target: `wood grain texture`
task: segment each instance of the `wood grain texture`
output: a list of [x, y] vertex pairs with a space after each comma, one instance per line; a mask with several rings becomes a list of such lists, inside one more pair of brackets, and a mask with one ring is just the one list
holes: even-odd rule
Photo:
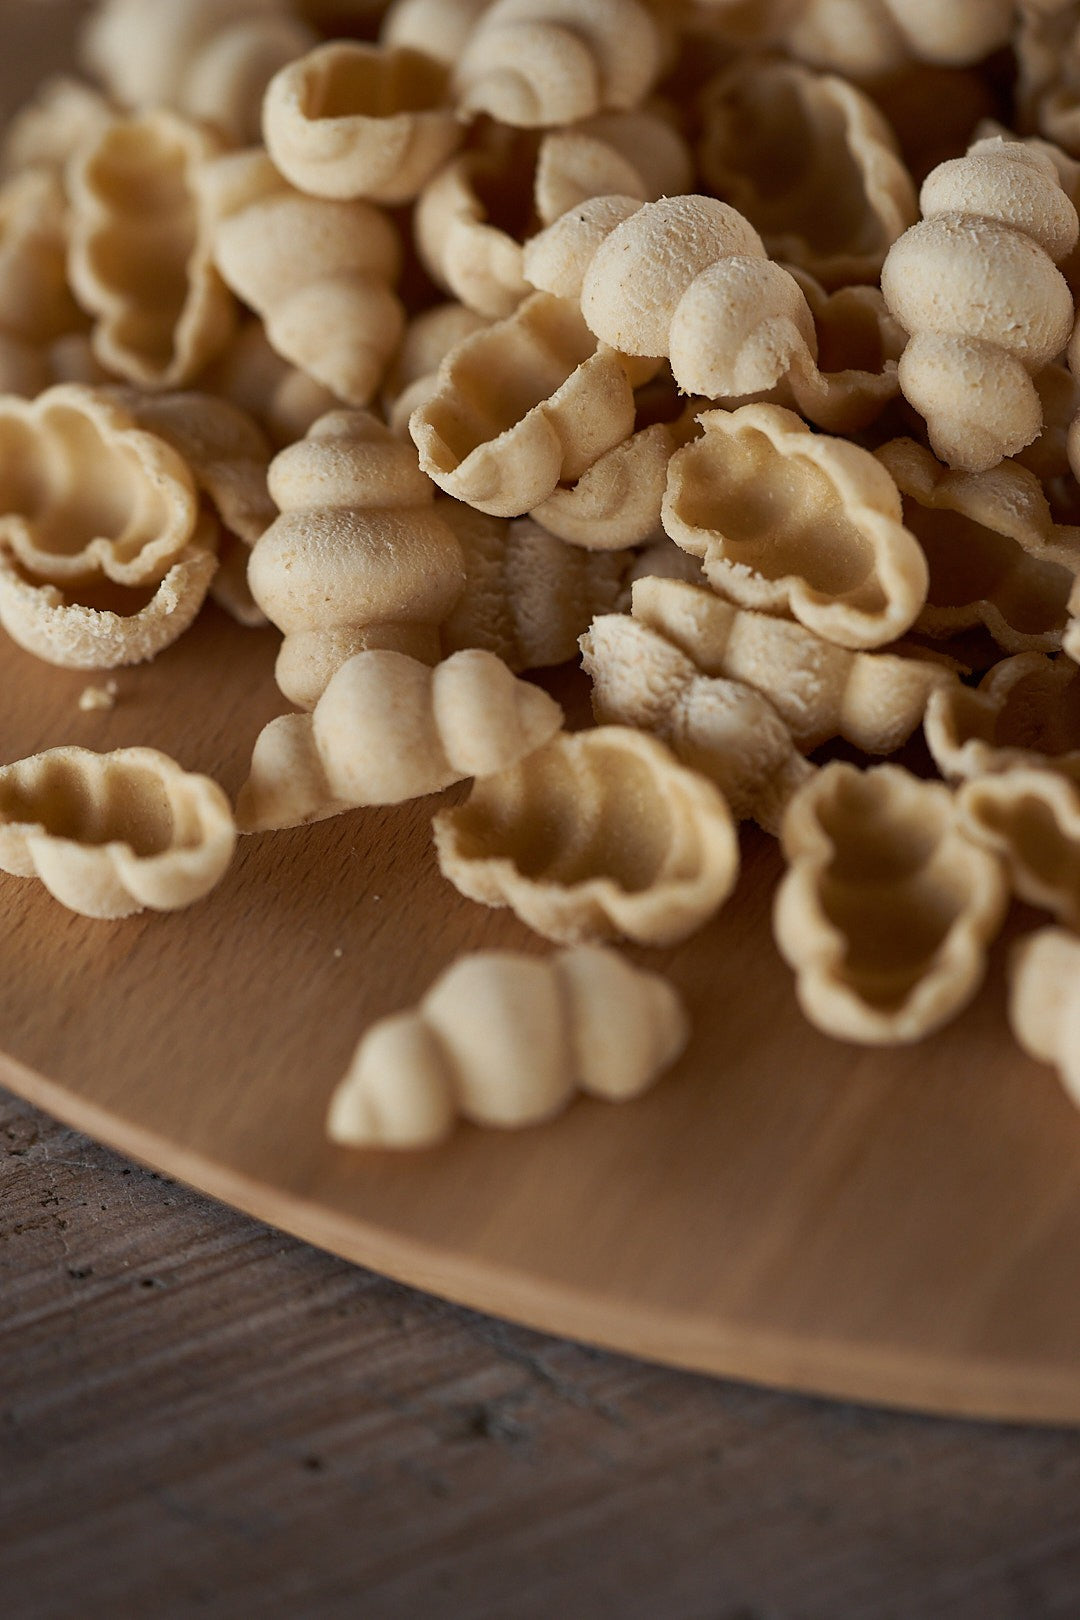
[[155, 1620], [355, 1620], [412, 1620], [436, 1614], [448, 1620], [658, 1620], [1074, 1620], [1080, 1588], [1080, 1438], [1074, 1433], [930, 1420], [754, 1390], [564, 1344], [418, 1294], [269, 1230], [144, 1171], [0, 1094], [0, 1609], [8, 1620], [153, 1616]]
[[[686, 998], [696, 1031], [685, 1059], [655, 1092], [621, 1109], [583, 1100], [548, 1127], [506, 1135], [462, 1127], [447, 1147], [429, 1155], [364, 1155], [330, 1146], [323, 1134], [326, 1103], [360, 1031], [376, 1015], [412, 1003], [452, 955], [480, 945], [545, 948], [509, 915], [466, 904], [440, 879], [429, 843], [431, 799], [394, 811], [358, 811], [312, 828], [244, 840], [233, 870], [207, 901], [183, 913], [102, 925], [64, 912], [34, 881], [3, 880], [6, 927], [0, 943], [0, 1011], [6, 1084], [67, 1121], [174, 1175], [343, 1255], [420, 1286], [555, 1331], [688, 1366], [787, 1386], [935, 1409], [1048, 1419], [1080, 1419], [1080, 1120], [1050, 1073], [1023, 1059], [1009, 1039], [1001, 1007], [1001, 952], [988, 990], [970, 1012], [933, 1041], [898, 1053], [860, 1050], [819, 1037], [797, 1014], [790, 977], [773, 948], [767, 919], [778, 857], [763, 836], [744, 839], [745, 872], [736, 897], [706, 931], [673, 952], [635, 954], [670, 971]], [[0, 753], [10, 759], [65, 740], [100, 748], [150, 742], [237, 790], [259, 727], [282, 706], [271, 677], [276, 634], [243, 632], [213, 611], [153, 665], [122, 674], [116, 710], [84, 715], [76, 706], [84, 676], [51, 670], [8, 644], [0, 645]]]

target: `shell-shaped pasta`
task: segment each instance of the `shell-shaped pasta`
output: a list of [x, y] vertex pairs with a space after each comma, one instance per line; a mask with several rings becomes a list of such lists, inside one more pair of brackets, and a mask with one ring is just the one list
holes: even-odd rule
[[1052, 770], [1026, 769], [1022, 767], [968, 781], [957, 792], [957, 809], [965, 835], [1004, 858], [1016, 893], [1021, 899], [1051, 911], [1058, 921], [1080, 929], [1080, 784]]
[[912, 60], [956, 66], [977, 62], [1008, 40], [1013, 21], [1014, 0], [950, 0], [945, 6], [938, 0], [860, 0], [854, 10], [848, 0], [797, 0], [782, 35], [786, 48], [798, 58], [857, 77], [873, 77], [890, 72]]
[[0, 541], [26, 570], [56, 584], [83, 582], [102, 575], [118, 584], [135, 585], [158, 580], [193, 537], [199, 513], [193, 476], [177, 452], [156, 435], [141, 428], [133, 414], [111, 392], [74, 385], [59, 385], [29, 402], [12, 396], [0, 398]]
[[289, 0], [178, 0], [106, 0], [94, 13], [84, 32], [83, 53], [88, 64], [121, 105], [138, 108], [166, 106], [217, 126], [229, 142], [240, 143], [259, 139], [261, 105], [266, 86], [280, 67], [315, 44], [315, 35], [295, 17]]
[[702, 414], [703, 436], [675, 453], [670, 463], [662, 516], [666, 532], [688, 552], [701, 558], [712, 588], [743, 606], [791, 616], [828, 640], [850, 648], [879, 647], [897, 638], [913, 624], [925, 600], [928, 570], [918, 543], [902, 524], [900, 496], [893, 481], [869, 452], [842, 440], [811, 432], [797, 416], [781, 407], [764, 404]]
[[899, 365], [900, 386], [909, 402], [924, 416], [934, 451], [951, 466], [981, 472], [1023, 449], [1040, 433], [1043, 413], [1033, 378], [1067, 343], [1075, 321], [1072, 294], [1055, 261], [1065, 258], [1077, 241], [1077, 212], [1065, 192], [1051, 158], [1031, 147], [993, 137], [975, 142], [966, 155], [941, 164], [926, 178], [919, 199], [924, 218], [892, 245], [882, 270], [881, 287], [890, 311], [911, 336]]
[[320, 417], [342, 407], [342, 402], [332, 391], [283, 358], [269, 345], [262, 322], [254, 319], [244, 323], [217, 361], [199, 377], [200, 388], [220, 395], [252, 416], [263, 428], [275, 449], [282, 449], [302, 438]]
[[510, 767], [552, 737], [563, 723], [561, 706], [538, 687], [517, 679], [491, 652], [461, 651], [433, 668], [397, 652], [376, 650], [355, 655], [335, 673], [311, 714], [283, 716], [269, 723], [256, 742], [250, 774], [238, 801], [238, 820], [243, 831], [261, 831], [319, 820], [347, 808], [398, 803], [436, 792], [469, 776], [482, 777]]
[[51, 894], [68, 908], [93, 918], [114, 920], [146, 909], [179, 910], [204, 897], [220, 880], [231, 861], [236, 835], [230, 806], [222, 790], [209, 778], [183, 771], [174, 760], [153, 748], [124, 748], [106, 754], [66, 745], [0, 767], [0, 870], [19, 877], [37, 876]]
[[781, 841], [789, 867], [775, 896], [774, 933], [781, 953], [795, 972], [800, 1006], [812, 1023], [830, 1035], [867, 1044], [898, 1044], [918, 1040], [955, 1016], [973, 998], [983, 977], [987, 947], [1004, 918], [1009, 893], [1001, 860], [963, 837], [950, 790], [940, 783], [923, 782], [898, 766], [884, 765], [865, 771], [836, 760], [820, 770], [793, 798], [782, 822]]
[[253, 546], [248, 579], [256, 603], [286, 637], [277, 664], [277, 682], [287, 697], [301, 707], [313, 707], [336, 669], [356, 652], [383, 646], [435, 663], [439, 656], [438, 627], [460, 594], [465, 578], [460, 546], [433, 506], [434, 488], [418, 467], [414, 449], [366, 412], [340, 411], [318, 419], [306, 438], [282, 451], [270, 465], [269, 488], [281, 514]]
[[711, 191], [738, 209], [760, 233], [770, 256], [798, 264], [831, 288], [876, 279], [890, 245], [919, 217], [915, 189], [885, 118], [862, 91], [834, 75], [816, 73], [794, 62], [739, 60], [710, 81], [701, 98], [703, 133], [699, 150], [701, 169]]
[[419, 51], [341, 41], [328, 42], [281, 69], [268, 86], [261, 120], [267, 149], [277, 168], [296, 188], [315, 196], [344, 199], [362, 198], [394, 205], [411, 201], [460, 143], [463, 131], [452, 108], [445, 103], [446, 71], [437, 61]]
[[409, 321], [401, 345], [386, 377], [382, 393], [382, 402], [388, 424], [396, 434], [407, 435], [409, 419], [414, 409], [428, 400], [436, 391], [439, 369], [444, 358], [460, 343], [489, 324], [486, 318], [459, 302], [447, 302], [422, 312]]
[[541, 959], [505, 952], [480, 952], [460, 957], [441, 974], [414, 1009], [378, 1021], [365, 1032], [346, 1074], [331, 1100], [327, 1126], [331, 1139], [349, 1146], [409, 1149], [434, 1146], [448, 1135], [458, 1115], [480, 1125], [516, 1128], [540, 1122], [560, 1112], [579, 1090], [607, 1101], [626, 1101], [644, 1092], [679, 1057], [689, 1038], [689, 1022], [677, 993], [663, 977], [633, 967], [615, 952], [600, 946], [578, 946]]
[[771, 389], [816, 346], [813, 318], [800, 287], [783, 267], [769, 261], [757, 232], [734, 208], [713, 198], [687, 194], [637, 206], [626, 196], [594, 198], [561, 218], [526, 244], [524, 274], [534, 286], [566, 298], [579, 297], [585, 322], [601, 340], [627, 355], [669, 357], [675, 380], [684, 391], [713, 398], [745, 395]]
[[1020, 7], [1014, 47], [1018, 69], [1017, 98], [1023, 128], [1035, 128], [1075, 156], [1080, 154], [1080, 42], [1077, 37], [1077, 18], [1074, 4], [1066, 2], [1059, 4], [1025, 4]]
[[542, 293], [528, 298], [512, 316], [464, 340], [443, 360], [435, 394], [413, 412], [409, 425], [424, 471], [447, 493], [489, 514], [508, 517], [523, 514], [551, 495], [560, 482], [576, 480], [604, 452], [630, 435], [634, 422], [634, 392], [620, 356], [596, 342], [573, 305]]
[[67, 172], [71, 205], [69, 273], [76, 296], [94, 318], [93, 345], [95, 356], [107, 369], [145, 388], [175, 388], [192, 379], [226, 344], [235, 325], [235, 305], [212, 262], [210, 221], [195, 179], [200, 166], [220, 149], [208, 131], [161, 109], [108, 123], [90, 149], [75, 156]]
[[854, 434], [873, 423], [899, 392], [898, 363], [907, 335], [889, 314], [878, 288], [867, 286], [846, 286], [830, 294], [814, 276], [796, 266], [785, 266], [803, 293], [812, 316], [816, 341], [792, 353], [788, 369], [773, 388], [750, 396], [717, 397], [715, 402], [728, 408], [761, 400], [786, 406], [829, 433]]
[[471, 114], [483, 112], [505, 124], [528, 127], [549, 127], [569, 123], [607, 109], [636, 107], [646, 97], [664, 66], [664, 38], [655, 16], [643, 0], [496, 0], [479, 17], [454, 67], [454, 82], [461, 109]]
[[93, 143], [115, 115], [115, 110], [97, 90], [79, 80], [63, 75], [48, 78], [42, 82], [31, 99], [6, 125], [0, 138], [0, 171], [12, 176], [35, 170], [47, 170], [58, 176], [77, 150]]
[[979, 473], [943, 468], [928, 451], [910, 439], [893, 440], [875, 453], [902, 493], [905, 525], [916, 537], [927, 559], [930, 585], [915, 627], [933, 637], [946, 637], [981, 623], [1005, 651], [1051, 651], [1060, 648], [1068, 619], [1067, 604], [1080, 563], [1080, 529], [1055, 524], [1039, 480], [1026, 469], [1009, 461]]
[[149, 661], [178, 638], [196, 619], [218, 567], [215, 553], [216, 525], [209, 516], [199, 524], [191, 541], [171, 562], [159, 583], [137, 588], [96, 584], [59, 587], [32, 579], [7, 552], [0, 548], [0, 623], [18, 646], [49, 663], [66, 668], [107, 669]]
[[446, 500], [435, 508], [459, 540], [465, 564], [465, 588], [442, 624], [441, 639], [446, 653], [476, 646], [495, 653], [515, 672], [546, 668], [576, 658], [578, 639], [596, 614], [614, 609], [631, 556], [629, 552], [590, 552], [561, 541], [527, 518], [508, 522], [479, 513], [463, 504]]
[[738, 846], [730, 810], [714, 784], [678, 763], [663, 744], [642, 732], [612, 725], [556, 738], [511, 769], [477, 782], [462, 807], [440, 812], [433, 821], [440, 868], [464, 896], [490, 906], [508, 906], [533, 930], [562, 944], [624, 936], [642, 944], [672, 945], [686, 938], [708, 920], [730, 894], [738, 874]]
[[1052, 769], [1080, 781], [1080, 669], [1066, 657], [1051, 658], [1033, 651], [1002, 660], [989, 671], [976, 690], [954, 683], [932, 694], [927, 706], [925, 729], [927, 743], [940, 772], [950, 780], [963, 780], [1019, 767]]
[[1080, 936], [1061, 928], [1047, 927], [1026, 936], [1014, 947], [1010, 957], [1008, 1015], [1012, 1032], [1023, 1049], [1036, 1060], [1056, 1065], [1065, 1090], [1073, 1102], [1080, 1106]]
[[55, 175], [44, 170], [28, 169], [0, 186], [0, 334], [38, 348], [79, 327], [83, 321], [67, 285], [67, 246], [66, 205], [62, 186]]
[[634, 581], [631, 592], [633, 618], [660, 634], [689, 657], [701, 673], [738, 681], [762, 693], [786, 724], [797, 746], [806, 753], [837, 736], [870, 754], [885, 755], [894, 752], [920, 727], [930, 695], [937, 687], [956, 684], [953, 672], [930, 660], [887, 653], [853, 652], [826, 641], [800, 624], [736, 607], [697, 584], [674, 578], [642, 577]]
[[404, 329], [404, 309], [391, 287], [400, 267], [401, 244], [392, 221], [371, 203], [308, 197], [288, 185], [261, 150], [230, 154], [204, 167], [201, 178], [214, 223], [214, 259], [225, 281], [264, 321], [266, 337], [276, 352], [350, 405], [364, 406], [375, 394]]
[[701, 675], [693, 661], [662, 636], [631, 616], [600, 615], [581, 639], [583, 669], [593, 682], [592, 705], [597, 723], [629, 725], [659, 737], [682, 762], [716, 782], [736, 819], [754, 818], [766, 831], [775, 832], [787, 801], [814, 769], [796, 750], [789, 730], [768, 700], [752, 687], [731, 679]]
[[391, 0], [380, 30], [380, 39], [384, 45], [421, 50], [449, 67], [461, 55], [476, 21], [489, 4], [491, 0]]
[[662, 532], [660, 519], [669, 461], [677, 446], [689, 436], [690, 418], [680, 423], [651, 423], [601, 455], [573, 485], [560, 486], [531, 512], [535, 521], [566, 542], [593, 551], [617, 550], [653, 539]]
[[661, 114], [640, 108], [632, 112], [607, 113], [537, 137], [495, 126], [484, 132], [480, 142], [448, 163], [420, 193], [413, 220], [419, 254], [433, 279], [478, 312], [493, 319], [508, 316], [530, 289], [524, 277], [524, 243], [531, 230], [550, 224], [586, 199], [617, 192], [642, 201], [685, 190], [693, 174], [689, 150], [677, 131]]

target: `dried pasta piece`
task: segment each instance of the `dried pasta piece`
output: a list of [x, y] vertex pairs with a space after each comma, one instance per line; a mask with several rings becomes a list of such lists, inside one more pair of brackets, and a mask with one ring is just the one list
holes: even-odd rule
[[120, 104], [135, 108], [169, 106], [192, 118], [214, 124], [231, 143], [240, 144], [259, 139], [261, 103], [268, 83], [280, 67], [315, 44], [315, 34], [296, 17], [287, 0], [144, 0], [106, 0], [91, 17], [83, 36], [83, 58]]
[[814, 769], [795, 749], [790, 731], [768, 700], [752, 687], [731, 679], [702, 675], [692, 660], [647, 625], [625, 615], [601, 615], [581, 638], [583, 668], [592, 681], [592, 707], [597, 723], [633, 726], [660, 738], [682, 762], [716, 783], [737, 820], [752, 817], [768, 832], [776, 832], [785, 804]]
[[447, 302], [422, 312], [410, 320], [395, 359], [386, 376], [382, 393], [382, 402], [388, 424], [396, 434], [407, 435], [409, 419], [414, 409], [426, 402], [436, 392], [439, 369], [444, 358], [460, 343], [489, 324], [486, 318], [459, 302]]
[[200, 521], [190, 543], [172, 560], [159, 583], [138, 587], [119, 586], [110, 582], [87, 585], [67, 584], [62, 588], [32, 578], [7, 551], [0, 547], [0, 623], [18, 646], [49, 663], [66, 668], [108, 669], [149, 661], [178, 638], [196, 619], [215, 574], [217, 525], [209, 515]]
[[1020, 767], [1049, 768], [1080, 781], [1080, 669], [1066, 657], [1053, 658], [1029, 651], [1003, 660], [993, 667], [975, 690], [958, 684], [947, 686], [930, 696], [925, 721], [926, 740], [938, 768], [947, 779], [957, 781]]
[[1070, 1099], [1080, 1107], [1080, 937], [1062, 928], [1046, 927], [1024, 937], [1010, 954], [1008, 1018], [1013, 1033], [1023, 1050], [1038, 1061], [1053, 1064]]
[[173, 388], [191, 380], [227, 343], [235, 325], [235, 305], [212, 262], [210, 220], [195, 176], [220, 147], [206, 130], [162, 109], [109, 122], [92, 146], [77, 155], [67, 171], [71, 208], [69, 274], [77, 298], [94, 319], [93, 346], [97, 359], [111, 371], [146, 389]]
[[542, 960], [508, 952], [479, 952], [457, 958], [437, 979], [414, 1009], [384, 1018], [369, 1027], [330, 1103], [327, 1127], [330, 1138], [347, 1146], [410, 1149], [435, 1146], [449, 1135], [458, 1115], [485, 1127], [518, 1128], [546, 1120], [561, 1112], [578, 1091], [612, 1102], [629, 1100], [645, 1091], [678, 1059], [690, 1036], [687, 1015], [675, 990], [661, 976], [635, 968], [615, 952], [600, 946], [578, 946]]
[[421, 50], [449, 67], [461, 54], [477, 20], [490, 4], [490, 0], [391, 0], [380, 30], [380, 40], [388, 46]]
[[666, 532], [690, 554], [701, 557], [711, 587], [743, 606], [793, 617], [828, 640], [850, 648], [879, 647], [897, 638], [913, 624], [927, 596], [927, 567], [919, 545], [901, 521], [901, 500], [894, 481], [868, 452], [849, 442], [813, 433], [796, 415], [776, 405], [745, 405], [734, 412], [710, 411], [699, 417], [704, 435], [675, 453], [670, 463], [662, 516]]
[[762, 693], [785, 722], [797, 746], [806, 753], [837, 736], [870, 754], [886, 756], [902, 746], [921, 724], [932, 691], [957, 684], [953, 671], [935, 661], [893, 653], [851, 652], [825, 640], [799, 624], [736, 607], [709, 590], [679, 579], [647, 577], [636, 580], [632, 588], [632, 616], [686, 654], [703, 674], [742, 682]]
[[545, 937], [565, 944], [624, 936], [641, 944], [672, 945], [686, 938], [706, 922], [732, 892], [738, 873], [738, 847], [732, 815], [714, 784], [680, 764], [658, 739], [625, 727], [609, 726], [574, 734], [561, 734], [511, 769], [477, 782], [462, 807], [440, 812], [434, 819], [436, 849], [442, 873], [467, 897], [489, 906], [509, 906], [522, 921]]
[[54, 387], [30, 402], [12, 396], [0, 399], [0, 547], [8, 549], [25, 569], [54, 584], [78, 583], [102, 576], [125, 586], [157, 581], [193, 537], [199, 514], [194, 478], [177, 452], [156, 435], [141, 428], [133, 414], [111, 392], [73, 384]]
[[414, 227], [418, 251], [432, 279], [480, 313], [492, 319], [508, 316], [530, 290], [523, 271], [525, 238], [586, 199], [616, 191], [643, 201], [687, 188], [693, 168], [686, 143], [666, 118], [645, 108], [630, 112], [606, 113], [539, 137], [494, 126], [484, 131], [478, 143], [452, 160], [424, 188], [416, 203]]
[[971, 840], [1003, 857], [1015, 891], [1021, 899], [1051, 911], [1060, 923], [1080, 928], [1080, 784], [1054, 771], [1016, 767], [1000, 774], [981, 777], [965, 783], [957, 793], [957, 809], [962, 829]]
[[796, 57], [856, 77], [873, 77], [899, 67], [912, 60], [958, 66], [977, 62], [1008, 41], [1013, 20], [1014, 0], [902, 0], [861, 0], [854, 9], [848, 0], [797, 0], [782, 31], [783, 44]]
[[13, 177], [31, 170], [47, 170], [58, 176], [77, 151], [93, 143], [115, 116], [115, 111], [106, 98], [91, 86], [65, 74], [43, 80], [30, 101], [8, 122], [0, 136], [0, 170]]
[[256, 741], [249, 777], [238, 798], [237, 815], [241, 830], [252, 832], [305, 824], [360, 806], [395, 804], [436, 792], [467, 777], [481, 777], [509, 768], [560, 730], [564, 716], [558, 703], [539, 688], [517, 679], [494, 654], [478, 650], [462, 651], [432, 668], [395, 651], [375, 650], [354, 655], [335, 673], [311, 714], [287, 715], [271, 721]]
[[320, 417], [342, 407], [342, 402], [332, 391], [283, 358], [270, 346], [262, 322], [256, 319], [244, 323], [218, 359], [199, 378], [200, 388], [220, 395], [248, 413], [263, 427], [275, 449], [282, 449], [303, 437]]
[[738, 209], [760, 233], [770, 256], [798, 264], [830, 288], [876, 280], [889, 247], [919, 216], [915, 188], [886, 120], [862, 91], [834, 75], [817, 73], [797, 63], [740, 58], [709, 82], [701, 98], [703, 132], [699, 149], [700, 168], [712, 192]]
[[236, 294], [264, 319], [266, 337], [277, 353], [350, 405], [361, 406], [373, 398], [404, 329], [404, 310], [392, 287], [400, 267], [401, 244], [392, 221], [371, 203], [307, 197], [288, 185], [261, 150], [229, 154], [204, 168], [202, 179], [215, 224], [214, 257], [221, 274]]
[[441, 626], [442, 646], [447, 653], [474, 646], [496, 653], [514, 672], [557, 666], [576, 657], [578, 640], [596, 614], [614, 609], [631, 556], [630, 552], [590, 552], [563, 542], [527, 518], [507, 522], [476, 511], [460, 502], [438, 501], [436, 510], [460, 541], [465, 567], [465, 587]]
[[1077, 12], [1072, 0], [1056, 3], [1029, 3], [1020, 5], [1014, 48], [1018, 71], [1017, 102], [1024, 129], [1036, 129], [1074, 156], [1080, 156], [1080, 42]]
[[816, 353], [815, 325], [803, 291], [785, 268], [769, 260], [757, 231], [733, 208], [713, 198], [689, 194], [640, 205], [630, 196], [605, 196], [584, 202], [526, 243], [523, 268], [531, 285], [567, 299], [579, 298], [585, 322], [601, 341], [629, 356], [668, 356], [675, 380], [685, 392], [714, 398], [747, 396], [773, 388], [795, 364]]
[[249, 582], [255, 602], [286, 635], [275, 670], [281, 691], [298, 706], [312, 708], [339, 666], [359, 651], [384, 646], [434, 664], [440, 657], [438, 627], [460, 594], [465, 578], [460, 547], [433, 504], [434, 489], [417, 465], [415, 450], [367, 412], [340, 411], [319, 419], [303, 440], [279, 453], [269, 468], [269, 490], [281, 513], [255, 544], [249, 564]]
[[1058, 650], [1068, 620], [1067, 603], [1080, 563], [1080, 529], [1055, 524], [1039, 480], [1028, 470], [1009, 461], [978, 473], [942, 467], [926, 449], [907, 438], [883, 445], [876, 455], [901, 490], [905, 525], [916, 536], [928, 562], [929, 581], [926, 599], [915, 626], [929, 636], [947, 637], [981, 623], [1006, 652]]
[[44, 169], [29, 169], [0, 185], [0, 391], [31, 396], [43, 390], [53, 378], [52, 346], [64, 335], [77, 331], [84, 322], [67, 284], [67, 205], [59, 178]]
[[205, 896], [222, 878], [232, 858], [236, 834], [229, 802], [219, 786], [207, 777], [183, 771], [173, 759], [150, 747], [123, 748], [106, 754], [66, 745], [0, 767], [0, 870], [18, 877], [37, 877], [53, 897], [68, 908], [94, 919], [118, 919], [149, 908], [164, 911], [183, 909]]
[[944, 162], [928, 176], [919, 195], [923, 217], [891, 247], [882, 270], [881, 287], [889, 309], [911, 337], [898, 366], [903, 395], [926, 420], [932, 448], [949, 465], [971, 471], [987, 470], [1033, 441], [1042, 429], [1042, 409], [1033, 377], [1066, 347], [1074, 322], [1073, 298], [1056, 262], [1065, 258], [1078, 241], [1078, 213], [1063, 189], [1052, 159], [1032, 147], [994, 137], [975, 142], [965, 156]]
[[336, 40], [318, 47], [282, 68], [270, 82], [263, 105], [262, 124], [267, 150], [279, 171], [299, 190], [316, 196], [342, 199], [359, 198], [390, 204], [408, 203], [461, 143], [463, 130], [446, 98], [446, 69], [433, 58], [416, 50]]
[[664, 66], [664, 36], [655, 13], [641, 0], [494, 0], [479, 16], [454, 67], [454, 83], [460, 108], [468, 114], [485, 113], [505, 124], [530, 128], [563, 125], [607, 109], [634, 108], [647, 96]]
[[774, 932], [780, 952], [795, 972], [799, 1006], [816, 1027], [839, 1038], [869, 1044], [899, 1044], [919, 1040], [955, 1016], [974, 996], [985, 972], [986, 948], [1002, 924], [1008, 901], [1008, 887], [1000, 858], [968, 841], [960, 829], [951, 791], [942, 784], [922, 781], [896, 765], [881, 765], [866, 771], [836, 760], [820, 770], [793, 798], [782, 821], [781, 842], [789, 866], [774, 899]]
[[629, 436], [634, 424], [634, 391], [620, 356], [596, 342], [572, 304], [539, 293], [526, 300], [512, 316], [464, 340], [443, 361], [435, 394], [415, 410], [409, 424], [423, 470], [447, 493], [487, 513], [506, 517], [524, 514], [552, 494], [560, 482], [577, 480], [602, 453]]

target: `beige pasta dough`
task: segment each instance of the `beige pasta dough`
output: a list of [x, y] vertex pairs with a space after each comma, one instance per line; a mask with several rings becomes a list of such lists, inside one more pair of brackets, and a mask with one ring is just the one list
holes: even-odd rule
[[559, 1113], [578, 1091], [609, 1101], [624, 1101], [643, 1093], [680, 1056], [689, 1036], [688, 1018], [674, 989], [659, 975], [634, 968], [611, 949], [581, 945], [543, 959], [492, 951], [460, 957], [435, 981], [415, 1009], [380, 1020], [367, 1030], [329, 1106], [328, 1131], [334, 1141], [355, 1147], [418, 1148], [434, 1146], [449, 1134], [458, 1115], [480, 1125], [511, 1129], [538, 1123]]
[[398, 652], [375, 650], [356, 654], [338, 669], [311, 714], [286, 715], [270, 722], [256, 741], [250, 774], [238, 800], [238, 821], [244, 831], [261, 831], [318, 820], [352, 807], [398, 803], [438, 791], [466, 777], [483, 777], [508, 768], [550, 739], [562, 726], [563, 714], [558, 703], [542, 690], [516, 678], [494, 654], [480, 650], [459, 651], [433, 669]]
[[968, 781], [958, 790], [957, 807], [964, 833], [975, 842], [999, 854], [1006, 862], [1016, 894], [1029, 903], [1049, 909], [1060, 922], [1080, 928], [1080, 784], [1052, 770], [1016, 768]]
[[623, 726], [608, 726], [570, 735], [561, 734], [513, 768], [477, 782], [463, 807], [439, 812], [433, 823], [441, 870], [465, 896], [491, 906], [510, 906], [519, 918], [543, 936], [564, 944], [623, 937], [645, 944], [671, 945], [700, 928], [729, 896], [738, 875], [738, 846], [731, 812], [714, 784], [678, 763], [661, 741]]
[[92, 918], [113, 919], [150, 909], [175, 911], [205, 896], [222, 877], [232, 857], [236, 833], [229, 803], [221, 789], [209, 778], [184, 772], [169, 756], [150, 748], [127, 748], [104, 754], [73, 746], [54, 749], [0, 768], [0, 870], [21, 877], [37, 876], [52, 895], [69, 908]]
[[789, 868], [774, 897], [774, 932], [781, 953], [795, 971], [800, 1007], [815, 1026], [841, 1039], [872, 1044], [897, 1044], [918, 1040], [956, 1015], [974, 997], [985, 971], [986, 949], [1004, 919], [1009, 891], [1000, 857], [970, 843], [960, 831], [950, 791], [940, 783], [923, 782], [898, 766], [884, 765], [865, 771], [834, 760], [799, 790], [786, 811], [780, 837]]
[[1025, 937], [1013, 950], [1010, 960], [1008, 1016], [1012, 1032], [1023, 1049], [1036, 1060], [1055, 1065], [1069, 1098], [1080, 1107], [1080, 936], [1065, 929], [1049, 926]]
[[925, 720], [926, 740], [938, 769], [948, 780], [963, 780], [1018, 767], [1050, 768], [1080, 781], [1080, 669], [1069, 659], [1028, 652], [1005, 659], [993, 666], [976, 689], [952, 682], [930, 695]]

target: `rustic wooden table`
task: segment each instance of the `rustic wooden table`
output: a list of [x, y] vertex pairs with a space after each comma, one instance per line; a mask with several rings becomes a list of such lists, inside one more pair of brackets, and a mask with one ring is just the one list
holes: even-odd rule
[[625, 1620], [1073, 1620], [1080, 1611], [1080, 1434], [902, 1416], [771, 1393], [663, 1369], [530, 1333], [423, 1296], [294, 1241], [138, 1168], [0, 1092], [0, 1613], [8, 1620], [332, 1617], [524, 1620], [610, 1616]]

